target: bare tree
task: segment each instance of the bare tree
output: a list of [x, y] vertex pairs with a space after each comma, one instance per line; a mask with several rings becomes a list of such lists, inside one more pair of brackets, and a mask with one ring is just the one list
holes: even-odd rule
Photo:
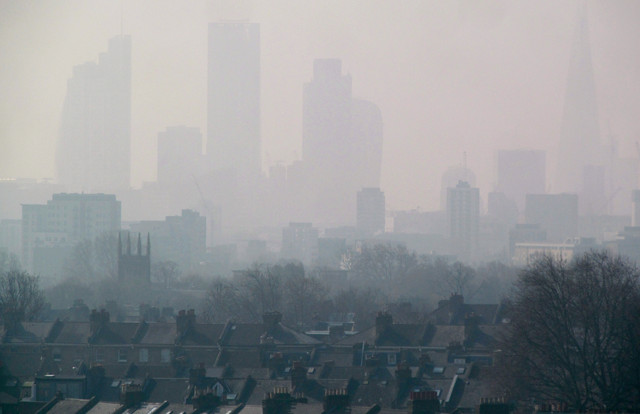
[[467, 289], [475, 277], [475, 271], [472, 267], [467, 266], [460, 262], [455, 262], [450, 267], [447, 277], [444, 281], [444, 283], [448, 288], [450, 293], [462, 295], [468, 293]]
[[306, 277], [303, 272], [285, 277], [284, 288], [286, 298], [285, 302], [287, 310], [285, 314], [297, 326], [304, 326], [310, 322], [314, 313], [319, 310], [321, 304], [328, 292], [328, 288], [316, 278], [312, 277]]
[[153, 278], [163, 283], [165, 289], [167, 288], [169, 283], [174, 281], [178, 279], [179, 273], [178, 264], [170, 260], [165, 261], [157, 262], [153, 264], [151, 271]]
[[115, 279], [118, 275], [118, 238], [116, 233], [112, 232], [106, 232], [96, 238], [93, 243], [93, 251], [94, 267], [97, 274], [102, 277], [113, 278]]
[[29, 321], [37, 317], [45, 304], [43, 292], [39, 287], [39, 278], [26, 272], [13, 269], [0, 274], [0, 309], [5, 323], [9, 320], [12, 322]]
[[569, 410], [582, 411], [595, 410], [614, 411], [625, 410], [638, 411], [639, 377], [640, 293], [638, 269], [622, 259], [603, 252], [590, 252], [569, 263], [547, 256], [542, 256], [521, 272], [511, 306], [511, 325], [508, 333], [502, 341], [502, 355], [500, 366], [503, 390], [518, 397], [565, 404]]
[[404, 278], [409, 272], [417, 266], [418, 262], [415, 252], [411, 252], [403, 245], [399, 244], [395, 245], [391, 244], [376, 244], [372, 246], [363, 245], [361, 249], [353, 255], [352, 259], [351, 270], [355, 278], [360, 279], [368, 280], [375, 283], [390, 284], [394, 281]]
[[82, 241], [76, 244], [71, 253], [65, 261], [64, 269], [67, 277], [79, 279], [80, 280], [85, 279], [116, 278], [118, 269], [117, 236], [113, 233], [104, 233], [92, 241], [88, 240]]
[[9, 253], [3, 250], [0, 250], [0, 273], [6, 272], [10, 270], [20, 270], [20, 262], [18, 258], [15, 254]]

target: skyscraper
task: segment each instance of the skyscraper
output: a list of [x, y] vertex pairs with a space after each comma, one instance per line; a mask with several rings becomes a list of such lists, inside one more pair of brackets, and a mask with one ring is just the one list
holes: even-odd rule
[[534, 150], [500, 150], [497, 155], [497, 186], [496, 191], [504, 193], [511, 201], [515, 202], [520, 212], [524, 212], [525, 194], [542, 194], [546, 192], [546, 155], [544, 151]]
[[379, 187], [381, 159], [382, 155], [382, 116], [377, 106], [370, 102], [352, 98], [352, 84], [351, 75], [342, 75], [342, 65], [340, 59], [316, 59], [314, 63], [313, 80], [304, 85], [303, 94], [303, 161], [305, 165], [307, 185], [311, 192], [309, 196], [314, 221], [343, 225], [353, 223], [355, 208], [355, 196], [357, 191], [364, 187]]
[[131, 37], [121, 35], [110, 39], [107, 52], [100, 54], [98, 63], [88, 62], [74, 67], [72, 76], [67, 82], [67, 93], [64, 103], [56, 158], [58, 179], [70, 191], [111, 191], [125, 189], [130, 186], [130, 142], [131, 108]]
[[454, 241], [463, 259], [468, 259], [474, 254], [477, 247], [479, 227], [479, 189], [470, 186], [468, 182], [459, 181], [455, 188], [451, 187], [447, 189], [447, 217], [448, 221], [450, 238]]
[[241, 177], [257, 175], [261, 169], [260, 112], [260, 40], [259, 25], [255, 23], [229, 22], [209, 23], [208, 44], [208, 92], [207, 127], [207, 152], [211, 170], [232, 169]]
[[357, 193], [357, 229], [360, 235], [365, 237], [369, 237], [375, 234], [384, 232], [385, 228], [385, 194], [378, 188], [364, 188]]
[[600, 134], [598, 122], [598, 111], [587, 21], [586, 6], [582, 5], [571, 51], [565, 96], [564, 109], [558, 155], [558, 166], [556, 172], [554, 192], [579, 192], [583, 186], [583, 177], [585, 166], [600, 164], [599, 155], [601, 147]]
[[526, 196], [525, 215], [525, 224], [537, 224], [547, 233], [547, 241], [554, 242], [563, 242], [568, 238], [572, 238], [578, 236], [578, 196], [575, 194], [568, 194], [529, 194]]

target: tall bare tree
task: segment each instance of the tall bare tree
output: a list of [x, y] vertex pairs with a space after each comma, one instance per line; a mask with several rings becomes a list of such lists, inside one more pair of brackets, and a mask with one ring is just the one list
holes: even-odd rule
[[517, 397], [565, 404], [569, 410], [582, 411], [595, 410], [614, 411], [639, 410], [640, 326], [640, 290], [638, 269], [624, 260], [605, 252], [589, 252], [568, 263], [549, 256], [542, 256], [521, 272], [511, 306], [511, 324], [509, 332], [502, 341], [501, 376], [503, 389]]
[[43, 292], [39, 287], [39, 278], [23, 271], [13, 269], [0, 274], [0, 310], [5, 323], [9, 321], [13, 323], [32, 320], [37, 317], [45, 304]]

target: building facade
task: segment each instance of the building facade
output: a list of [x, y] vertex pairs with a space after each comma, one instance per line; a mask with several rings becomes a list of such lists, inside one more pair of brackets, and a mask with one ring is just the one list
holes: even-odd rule
[[302, 147], [304, 167], [303, 172], [307, 190], [305, 197], [310, 203], [311, 219], [322, 224], [335, 225], [352, 224], [355, 220], [354, 214], [356, 210], [354, 194], [364, 187], [379, 187], [382, 147], [382, 117], [379, 109], [374, 103], [352, 98], [352, 80], [350, 75], [343, 75], [341, 59], [316, 59], [314, 63], [312, 80], [304, 84], [303, 93], [303, 140]]
[[185, 209], [179, 215], [166, 217], [164, 221], [143, 221], [130, 225], [133, 233], [150, 234], [154, 242], [154, 256], [164, 260], [174, 261], [183, 270], [188, 270], [198, 265], [203, 259], [206, 252], [206, 217], [202, 216], [196, 211]]
[[455, 188], [448, 188], [447, 195], [447, 219], [449, 227], [449, 236], [454, 241], [457, 246], [457, 250], [463, 259], [469, 259], [475, 253], [478, 241], [479, 225], [479, 189], [470, 186], [468, 182], [459, 181]]
[[66, 186], [67, 191], [102, 192], [112, 192], [116, 190], [128, 189], [130, 185], [131, 74], [131, 37], [121, 35], [110, 39], [107, 52], [100, 54], [98, 62], [88, 62], [74, 67], [72, 76], [67, 83], [67, 92], [63, 107], [56, 160], [58, 181]]
[[539, 224], [542, 230], [546, 232], [548, 242], [564, 242], [566, 239], [578, 236], [578, 196], [575, 194], [529, 194], [526, 196], [525, 215], [525, 222], [528, 224]]
[[87, 240], [92, 242], [98, 237], [106, 233], [114, 234], [121, 229], [121, 204], [114, 195], [104, 194], [72, 194], [62, 193], [53, 195], [46, 205], [32, 204], [23, 204], [22, 209], [22, 265], [27, 271], [41, 275], [52, 276], [60, 273], [65, 258], [77, 243]]
[[524, 211], [525, 198], [526, 194], [542, 194], [546, 192], [546, 152], [538, 150], [500, 150], [497, 155], [497, 185], [496, 192], [503, 192], [507, 198], [515, 202], [520, 212]]
[[290, 223], [289, 226], [284, 228], [282, 232], [282, 239], [281, 256], [283, 259], [298, 260], [307, 266], [312, 263], [318, 258], [318, 239], [319, 233], [317, 228], [313, 227], [311, 223]]
[[385, 194], [378, 188], [364, 188], [357, 193], [357, 229], [359, 234], [364, 237], [370, 237], [377, 234], [385, 232], [385, 215], [386, 211], [385, 204]]

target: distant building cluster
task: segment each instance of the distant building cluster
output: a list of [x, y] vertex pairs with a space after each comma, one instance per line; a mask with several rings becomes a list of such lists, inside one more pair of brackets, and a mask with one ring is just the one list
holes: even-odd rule
[[358, 75], [345, 74], [340, 58], [316, 59], [302, 88], [300, 158], [289, 164], [268, 161], [267, 172], [263, 171], [261, 124], [261, 40], [258, 22], [213, 22], [208, 25], [206, 132], [190, 125], [160, 125], [157, 140], [157, 180], [134, 190], [130, 188], [132, 38], [122, 35], [114, 37], [97, 60], [76, 66], [69, 81], [62, 112], [57, 155], [57, 183], [39, 183], [27, 180], [0, 180], [0, 250], [18, 259], [28, 271], [61, 279], [66, 260], [78, 243], [91, 242], [105, 233], [149, 234], [154, 246], [152, 261], [174, 261], [182, 271], [200, 271], [226, 275], [255, 261], [298, 260], [308, 267], [318, 266], [339, 271], [343, 254], [364, 243], [397, 242], [421, 254], [451, 257], [472, 263], [497, 261], [524, 264], [535, 254], [561, 251], [566, 258], [586, 247], [603, 247], [630, 255], [635, 261], [640, 255], [633, 249], [640, 212], [638, 190], [638, 157], [622, 156], [614, 144], [602, 146], [586, 19], [582, 16], [572, 45], [557, 159], [559, 168], [550, 175], [547, 152], [533, 149], [503, 149], [495, 152], [495, 176], [490, 188], [482, 188], [466, 161], [443, 172], [440, 189], [424, 189], [440, 195], [440, 208], [429, 212], [421, 209], [399, 210], [389, 207], [381, 184], [383, 115], [376, 104], [353, 96], [353, 85]]

